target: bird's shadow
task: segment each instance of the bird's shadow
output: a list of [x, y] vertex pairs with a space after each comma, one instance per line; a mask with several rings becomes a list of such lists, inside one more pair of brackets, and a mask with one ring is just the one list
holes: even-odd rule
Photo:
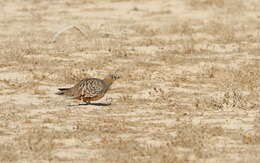
[[85, 106], [89, 105], [98, 106], [108, 106], [112, 104], [110, 103], [83, 103], [85, 104], [71, 105], [67, 105], [70, 106]]

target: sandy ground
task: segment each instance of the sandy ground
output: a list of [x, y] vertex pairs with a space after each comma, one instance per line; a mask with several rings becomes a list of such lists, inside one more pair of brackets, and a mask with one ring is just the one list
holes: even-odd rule
[[[132, 162], [153, 163], [178, 162], [221, 162], [256, 163], [260, 162], [260, 20], [260, 3], [256, 0], [225, 0], [154, 0], [150, 1], [138, 0], [78, 0], [50, 1], [32, 0], [22, 1], [14, 0], [2, 1], [0, 15], [0, 162], [35, 162], [77, 162]], [[87, 105], [77, 105], [83, 102], [55, 95], [57, 88], [71, 86], [87, 76], [101, 78], [110, 73], [118, 73], [122, 78], [113, 84], [111, 90], [98, 103], [106, 103], [112, 98], [112, 105], [107, 106]], [[54, 36], [68, 26], [74, 26], [80, 29], [72, 28]]]

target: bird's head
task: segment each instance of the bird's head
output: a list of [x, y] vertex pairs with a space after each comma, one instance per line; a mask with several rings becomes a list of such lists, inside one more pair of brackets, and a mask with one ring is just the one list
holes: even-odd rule
[[110, 84], [111, 84], [116, 80], [120, 78], [120, 76], [116, 74], [110, 74], [106, 76], [104, 80], [108, 82]]

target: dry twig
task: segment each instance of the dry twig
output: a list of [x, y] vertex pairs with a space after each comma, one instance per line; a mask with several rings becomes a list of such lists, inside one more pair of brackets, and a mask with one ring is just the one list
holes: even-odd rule
[[80, 28], [74, 25], [69, 25], [71, 26], [68, 26], [57, 32], [56, 33], [53, 38], [52, 41], [54, 44], [56, 42], [58, 37], [59, 37], [59, 35], [72, 28], [76, 29], [78, 31], [85, 37], [87, 37], [85, 35]]

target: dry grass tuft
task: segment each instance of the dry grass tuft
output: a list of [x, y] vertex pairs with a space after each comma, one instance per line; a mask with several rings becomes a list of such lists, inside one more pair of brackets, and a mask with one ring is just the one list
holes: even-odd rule
[[99, 148], [103, 148], [102, 157], [105, 157], [104, 162], [117, 162], [117, 161], [129, 163], [131, 162], [135, 163], [140, 162], [149, 163], [147, 162], [152, 162], [171, 163], [169, 162], [183, 163], [189, 161], [190, 161], [189, 153], [179, 156], [178, 153], [174, 147], [169, 145], [156, 147], [148, 145], [143, 145], [136, 141], [132, 140], [117, 138], [113, 138], [113, 139], [106, 137], [105, 137], [101, 140], [102, 144]]
[[14, 162], [18, 161], [19, 157], [18, 153], [17, 152], [14, 144], [8, 143], [4, 143], [6, 144], [0, 144], [0, 161], [3, 162]]
[[43, 159], [44, 160], [49, 160], [49, 162], [52, 158], [52, 153], [59, 145], [55, 142], [56, 136], [55, 132], [56, 131], [43, 128], [39, 128], [41, 129], [31, 129], [22, 135], [16, 138], [17, 144], [23, 155], [29, 155], [33, 158], [39, 160]]
[[249, 105], [249, 103], [245, 96], [244, 97], [240, 91], [235, 89], [230, 89], [232, 90], [227, 91], [223, 94], [219, 95], [216, 94], [209, 98], [203, 98], [197, 99], [196, 107], [199, 109], [203, 109], [202, 108], [206, 109], [221, 110], [225, 110], [244, 109], [248, 109], [254, 106], [255, 105]]
[[243, 135], [243, 136], [242, 140], [244, 144], [248, 144], [255, 145], [260, 144], [260, 136], [258, 135]]
[[177, 129], [176, 133], [176, 136], [172, 142], [172, 145], [176, 146], [180, 146], [186, 148], [192, 148], [196, 155], [199, 157], [211, 157], [209, 156], [208, 156], [206, 150], [207, 150], [207, 146], [209, 139], [214, 137], [217, 136], [222, 136], [224, 133], [224, 131], [222, 127], [209, 127], [206, 125], [200, 125], [196, 126], [188, 123], [183, 123], [185, 124], [181, 124], [175, 128]]
[[200, 9], [200, 10], [204, 9], [208, 9], [217, 8], [225, 10], [226, 13], [231, 14], [235, 14], [240, 13], [246, 10], [246, 7], [243, 1], [239, 0], [231, 0], [227, 1], [221, 0], [187, 0], [186, 3], [191, 7], [195, 9]]
[[195, 7], [193, 8], [203, 7], [201, 8], [208, 7], [213, 7], [211, 6], [215, 7], [213, 6], [219, 7], [223, 7], [225, 5], [225, 1], [223, 0], [187, 0], [187, 2], [189, 5]]

